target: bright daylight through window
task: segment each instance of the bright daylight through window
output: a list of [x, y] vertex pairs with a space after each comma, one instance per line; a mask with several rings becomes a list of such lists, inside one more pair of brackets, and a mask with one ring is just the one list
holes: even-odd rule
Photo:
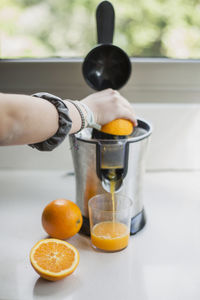
[[[96, 0], [42, 0], [1, 0], [0, 5], [0, 24], [1, 28], [0, 37], [0, 58], [45, 57], [76, 57], [85, 56], [88, 51], [97, 43], [96, 36], [95, 9], [100, 1]], [[112, 0], [115, 11], [115, 25], [114, 44], [124, 49], [130, 56], [139, 57], [158, 57], [181, 58], [200, 58], [200, 4], [199, 0], [139, 0]]]

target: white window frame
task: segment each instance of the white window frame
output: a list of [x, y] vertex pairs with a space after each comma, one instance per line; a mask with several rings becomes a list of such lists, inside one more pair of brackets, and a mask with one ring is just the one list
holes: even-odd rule
[[[131, 58], [132, 66], [132, 75], [125, 87], [120, 92], [130, 101], [136, 103], [200, 103], [200, 60], [184, 60], [155, 58]], [[57, 95], [63, 98], [80, 99], [94, 91], [88, 87], [83, 78], [81, 69], [83, 58], [67, 59], [69, 58], [51, 58], [49, 59], [10, 59], [0, 60], [0, 92], [31, 94], [40, 91], [46, 91]]]

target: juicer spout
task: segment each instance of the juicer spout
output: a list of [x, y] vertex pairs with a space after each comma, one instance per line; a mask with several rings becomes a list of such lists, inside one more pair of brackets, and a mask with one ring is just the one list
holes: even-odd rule
[[[102, 186], [106, 192], [112, 193], [112, 188], [113, 188], [112, 184], [113, 182], [109, 180], [108, 180], [105, 178], [103, 178], [102, 182]], [[118, 180], [114, 182], [114, 187], [113, 192], [119, 192], [123, 184], [123, 180], [121, 179]]]
[[101, 178], [102, 186], [104, 189], [106, 191], [110, 193], [118, 192], [121, 188], [123, 184], [123, 170], [121, 169], [107, 169], [105, 170], [101, 170], [102, 176]]
[[99, 140], [96, 145], [96, 171], [104, 189], [108, 192], [111, 192], [111, 188], [114, 187], [115, 192], [119, 191], [123, 184], [123, 181], [127, 173], [128, 168], [128, 164], [129, 144], [126, 140]]

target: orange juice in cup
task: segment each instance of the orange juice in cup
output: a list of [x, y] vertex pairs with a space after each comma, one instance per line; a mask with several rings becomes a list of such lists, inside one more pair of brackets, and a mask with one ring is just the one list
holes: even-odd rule
[[113, 252], [121, 250], [128, 246], [130, 231], [131, 212], [132, 206], [132, 201], [128, 197], [115, 194], [115, 210], [113, 210], [112, 195], [110, 194], [100, 194], [102, 195], [97, 195], [90, 199], [88, 204], [89, 206], [89, 215], [90, 221], [91, 241], [93, 247], [104, 251]]
[[101, 222], [97, 224], [92, 228], [91, 235], [91, 240], [93, 245], [98, 248], [107, 251], [117, 251], [126, 248], [128, 244], [129, 238], [129, 231], [126, 225], [125, 224], [116, 222], [114, 224], [111, 220], [107, 222]]

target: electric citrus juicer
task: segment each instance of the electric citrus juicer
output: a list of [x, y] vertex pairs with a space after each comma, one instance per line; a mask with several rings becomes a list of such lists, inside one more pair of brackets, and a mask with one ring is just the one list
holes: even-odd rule
[[83, 217], [83, 225], [80, 231], [88, 235], [90, 234], [88, 214], [88, 200], [95, 195], [110, 192], [110, 184], [112, 179], [110, 175], [114, 170], [116, 186], [115, 187], [115, 192], [127, 196], [133, 200], [133, 206], [131, 224], [131, 234], [134, 234], [144, 227], [145, 223], [145, 215], [143, 205], [142, 185], [145, 168], [145, 162], [148, 140], [152, 130], [150, 124], [143, 120], [138, 120], [138, 125], [134, 130], [132, 135], [124, 139], [96, 139], [92, 137], [92, 128], [87, 128], [76, 134], [70, 137], [71, 150], [74, 164], [76, 183], [76, 204], [80, 207]]
[[[130, 136], [123, 136], [123, 137], [100, 134], [93, 129], [87, 128], [74, 135], [70, 136], [70, 143], [75, 172], [76, 184], [76, 203], [80, 207], [83, 218], [83, 224], [80, 232], [90, 235], [89, 219], [88, 214], [88, 202], [90, 198], [96, 195], [111, 192], [111, 181], [115, 180], [115, 192], [133, 199], [131, 226], [130, 234], [135, 234], [145, 226], [145, 215], [143, 205], [142, 189], [143, 177], [145, 169], [145, 161], [148, 139], [152, 131], [151, 125], [143, 120], [138, 120], [138, 125]], [[111, 3], [107, 1], [103, 1], [98, 5], [96, 13], [97, 21], [98, 46], [91, 50], [83, 62], [83, 75], [88, 85], [96, 90], [101, 90], [107, 88], [120, 89], [127, 81], [131, 72], [131, 64], [127, 54], [117, 46], [112, 45], [113, 32], [114, 26], [114, 10]]]

